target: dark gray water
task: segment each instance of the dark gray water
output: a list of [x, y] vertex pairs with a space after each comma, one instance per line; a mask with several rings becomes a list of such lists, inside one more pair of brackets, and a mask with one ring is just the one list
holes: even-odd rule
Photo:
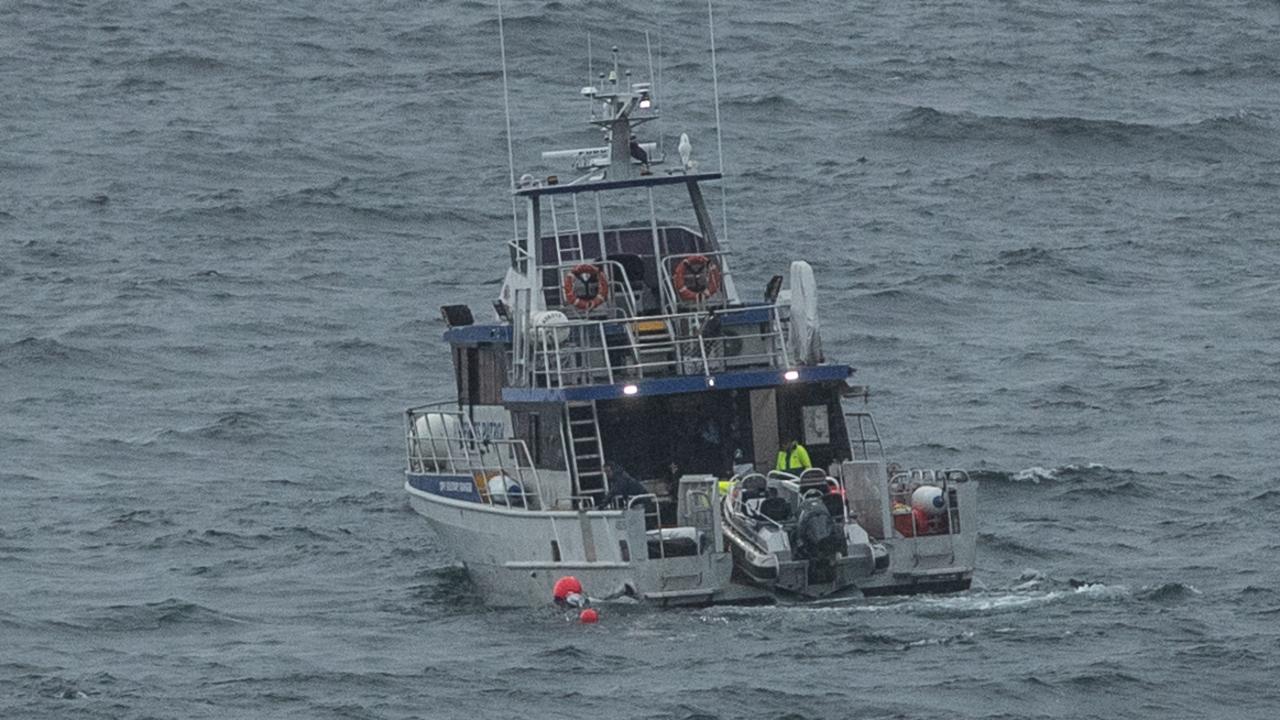
[[[717, 24], [731, 242], [744, 288], [758, 285], [796, 256], [816, 265], [829, 354], [857, 365], [894, 456], [909, 464], [971, 467], [985, 481], [976, 589], [963, 595], [762, 608], [664, 611], [608, 606], [598, 627], [571, 626], [549, 611], [487, 611], [401, 492], [401, 407], [444, 395], [450, 378], [436, 307], [456, 301], [484, 308], [497, 289], [510, 225], [495, 6], [478, 2], [14, 2], [0, 6], [0, 717], [11, 718], [900, 718], [1274, 718], [1280, 669], [1280, 202], [1280, 5], [1242, 2], [719, 3]], [[703, 165], [715, 165], [704, 5], [667, 2], [508, 2], [506, 10], [518, 167], [536, 166], [537, 151], [595, 142], [579, 123], [588, 31], [602, 64], [612, 43], [642, 69], [645, 28], [662, 39], [667, 141], [689, 130]]]

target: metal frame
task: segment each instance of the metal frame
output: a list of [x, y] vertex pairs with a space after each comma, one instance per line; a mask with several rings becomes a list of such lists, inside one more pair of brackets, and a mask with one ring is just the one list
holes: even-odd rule
[[[486, 488], [480, 488], [478, 476], [483, 476], [486, 482], [496, 476], [503, 475], [516, 481], [522, 489], [520, 504], [503, 506], [528, 510], [546, 509], [546, 500], [539, 475], [525, 441], [513, 438], [481, 439], [467, 413], [461, 410], [443, 410], [438, 408], [457, 405], [449, 400], [406, 409], [406, 450], [408, 471], [425, 474], [445, 472], [470, 475], [477, 484], [477, 492], [483, 503], [496, 506]], [[419, 434], [417, 423], [418, 419], [425, 419], [426, 435]], [[537, 507], [529, 507], [530, 486], [537, 501]], [[434, 434], [431, 420], [435, 418], [443, 434]], [[450, 432], [450, 426], [459, 430], [456, 434]]]
[[[693, 312], [625, 318], [577, 319], [544, 324], [533, 330], [530, 344], [526, 350], [531, 356], [528, 363], [512, 363], [512, 367], [524, 367], [524, 375], [518, 384], [530, 387], [567, 387], [605, 383], [614, 384], [621, 378], [636, 379], [659, 376], [710, 376], [731, 366], [789, 368], [785, 328], [780, 318], [781, 305], [722, 310], [715, 315], [724, 318], [739, 314], [759, 313], [762, 307], [767, 311], [770, 325], [768, 331], [738, 334], [733, 337], [741, 340], [762, 339], [767, 346], [764, 353], [708, 353], [708, 344], [721, 339], [703, 337], [702, 330], [711, 316], [706, 313]], [[640, 342], [637, 334], [641, 323], [666, 322], [671, 338], [664, 342]], [[671, 359], [642, 360], [642, 352], [646, 354], [667, 353]], [[620, 354], [629, 359], [619, 363], [613, 356]]]

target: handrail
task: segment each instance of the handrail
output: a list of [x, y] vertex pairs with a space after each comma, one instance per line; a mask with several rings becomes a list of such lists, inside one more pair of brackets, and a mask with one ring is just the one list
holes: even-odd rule
[[[949, 550], [953, 560], [955, 555], [955, 536], [962, 532], [958, 525], [957, 508], [951, 504], [951, 483], [967, 483], [970, 479], [967, 471], [956, 469], [913, 469], [895, 472], [889, 478], [888, 486], [891, 504], [898, 503], [910, 506], [912, 493], [921, 486], [930, 485], [940, 488], [944, 499], [944, 515], [947, 525], [945, 533], [936, 533], [947, 537]], [[912, 551], [914, 564], [919, 564], [920, 558], [918, 547], [918, 539], [921, 535], [921, 529], [918, 525], [913, 511], [910, 516], [912, 524]]]
[[[656, 263], [659, 274], [659, 284], [663, 292], [664, 307], [679, 308], [680, 301], [676, 293], [672, 271], [668, 266], [674, 267], [681, 260], [688, 257], [703, 257], [720, 259], [720, 265], [723, 271], [724, 264], [723, 259], [729, 256], [729, 250], [724, 249], [715, 251], [682, 253], [661, 256]], [[728, 293], [723, 284], [719, 292], [722, 296], [721, 301], [713, 304], [719, 308], [727, 307], [729, 300]]]
[[[563, 282], [564, 270], [571, 269], [580, 265], [585, 264], [608, 267], [610, 272], [608, 279], [609, 285], [622, 284], [627, 307], [620, 308], [623, 312], [623, 317], [633, 317], [638, 314], [635, 302], [635, 293], [625, 269], [617, 260], [599, 259], [580, 259], [553, 264], [546, 264], [538, 266], [538, 271], [549, 270], [556, 271], [557, 282]], [[617, 293], [613, 292], [611, 287], [611, 296], [616, 297]], [[561, 303], [558, 307], [567, 307]]]
[[[539, 507], [545, 507], [547, 499], [543, 492], [541, 479], [525, 440], [517, 438], [482, 438], [466, 413], [460, 410], [450, 411], [432, 410], [450, 403], [446, 401], [426, 404], [406, 411], [407, 468], [411, 472], [444, 472], [471, 475], [482, 502], [495, 505], [487, 487], [481, 493], [477, 476], [484, 476], [486, 482], [500, 476], [513, 479], [520, 488], [520, 504], [507, 506], [529, 508], [530, 485]], [[422, 429], [418, 427], [418, 420], [424, 420]], [[432, 418], [437, 420], [433, 428]]]
[[647, 500], [657, 503], [657, 496], [653, 493], [645, 493], [643, 494], [629, 496], [627, 502], [625, 509], [630, 510], [638, 500]]
[[[876, 451], [877, 459], [883, 462], [885, 458], [883, 445], [873, 416], [867, 412], [843, 412], [846, 420], [846, 432], [851, 453], [856, 460], [872, 460], [871, 451], [873, 447]], [[858, 437], [855, 441], [854, 433], [850, 431], [848, 419], [856, 419]], [[855, 448], [855, 442], [860, 446], [862, 453], [858, 454]]]
[[[539, 325], [533, 333], [532, 359], [524, 380], [532, 385], [552, 387], [608, 382], [612, 384], [619, 373], [630, 373], [643, 377], [651, 373], [670, 375], [709, 375], [733, 364], [786, 367], [785, 340], [779, 323], [780, 305], [762, 305], [717, 310], [714, 315], [694, 311], [626, 318], [573, 318]], [[768, 330], [736, 333], [731, 339], [744, 343], [754, 340], [764, 343], [763, 352], [711, 353], [708, 346], [715, 338], [706, 337], [702, 332], [712, 317], [723, 318], [765, 312], [772, 327]], [[637, 335], [639, 325], [645, 323], [664, 323], [669, 329], [661, 341], [641, 343]], [[625, 342], [610, 341], [611, 334], [625, 337]], [[615, 357], [619, 352], [629, 359], [620, 363]]]
[[[742, 488], [740, 482], [734, 486], [729, 497], [732, 501], [738, 515], [744, 517], [748, 517], [745, 504], [742, 498]], [[781, 531], [785, 529], [783, 525], [774, 519], [756, 512], [751, 515], [754, 519], [767, 521]]]

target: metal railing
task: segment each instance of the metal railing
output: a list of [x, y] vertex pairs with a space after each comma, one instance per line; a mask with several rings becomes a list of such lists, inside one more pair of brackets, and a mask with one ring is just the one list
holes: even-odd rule
[[864, 412], [844, 412], [850, 449], [854, 460], [878, 460], [883, 462], [885, 458], [883, 447], [874, 419], [870, 413]]
[[[953, 484], [969, 482], [969, 476], [966, 471], [955, 469], [938, 470], [930, 469], [912, 469], [893, 473], [889, 479], [889, 491], [891, 512], [900, 507], [911, 508], [908, 512], [910, 520], [913, 559], [918, 565], [921, 557], [916, 540], [922, 537], [946, 537], [948, 541], [948, 550], [953, 562], [955, 554], [954, 536], [961, 533], [959, 508], [953, 500]], [[922, 528], [914, 510], [912, 501], [914, 492], [922, 486], [932, 486], [940, 489], [944, 503], [941, 514], [932, 516]]]
[[[509, 438], [488, 438], [478, 431], [465, 412], [441, 409], [454, 403], [443, 401], [406, 410], [406, 435], [407, 467], [412, 473], [466, 475], [471, 477], [482, 503], [534, 510], [545, 508], [545, 500], [537, 470], [524, 440]], [[503, 483], [499, 494], [496, 481]]]
[[[541, 324], [529, 330], [531, 360], [526, 367], [524, 383], [531, 386], [554, 387], [614, 383], [621, 379], [639, 379], [656, 376], [693, 375], [709, 376], [732, 367], [789, 367], [789, 359], [782, 306], [772, 305], [720, 310], [713, 313], [694, 312], [615, 319], [576, 319]], [[751, 323], [736, 325], [733, 334], [707, 334], [713, 320], [720, 325], [737, 315], [762, 313], [766, 314], [762, 330], [750, 329]], [[656, 323], [663, 326], [662, 332], [645, 335]]]
[[[612, 302], [607, 301], [600, 306], [604, 312], [609, 312], [610, 316], [633, 317], [638, 314], [636, 301], [637, 297], [625, 269], [619, 262], [612, 260], [596, 260], [589, 259], [565, 261], [554, 265], [543, 265], [538, 268], [540, 273], [554, 272], [556, 277], [556, 285], [545, 285], [541, 287], [545, 298], [547, 293], [554, 292], [559, 301], [554, 304], [548, 304], [547, 308], [560, 308], [576, 313], [580, 312], [564, 304], [563, 283], [567, 272], [580, 265], [586, 264], [603, 268], [609, 287], [609, 298]], [[615, 301], [619, 298], [623, 299], [621, 305]]]
[[[724, 269], [725, 261], [729, 254], [727, 250], [698, 252], [664, 255], [657, 264], [660, 278], [659, 283], [665, 308], [677, 308], [683, 306], [695, 306], [699, 309], [727, 307], [730, 298], [725, 283], [724, 274], [728, 271]], [[698, 301], [687, 301], [679, 298], [674, 278], [675, 268], [682, 260], [690, 257], [703, 257], [716, 262], [719, 269], [722, 274], [720, 286], [716, 294], [704, 300]]]

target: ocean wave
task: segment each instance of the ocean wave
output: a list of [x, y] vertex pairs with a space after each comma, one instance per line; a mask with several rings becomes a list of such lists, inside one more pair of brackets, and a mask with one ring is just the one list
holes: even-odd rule
[[1032, 545], [1014, 538], [990, 532], [978, 532], [979, 551], [986, 552], [1005, 553], [1020, 556], [1027, 556], [1038, 559], [1045, 559], [1056, 556], [1061, 555], [1062, 551]]
[[161, 79], [153, 78], [147, 78], [136, 76], [127, 76], [116, 83], [116, 89], [128, 93], [144, 93], [157, 92], [169, 89], [170, 85]]
[[239, 624], [243, 621], [230, 614], [178, 598], [169, 598], [162, 601], [138, 604], [113, 605], [64, 624], [75, 628], [93, 631], [120, 632], [145, 631], [179, 627], [225, 627]]
[[170, 50], [152, 54], [141, 60], [138, 64], [146, 68], [191, 73], [212, 73], [227, 70], [229, 66], [223, 61], [211, 56], [198, 54], [190, 51]]
[[1090, 463], [1085, 465], [1070, 465], [1048, 468], [1040, 466], [1035, 466], [1014, 472], [1006, 472], [994, 470], [976, 471], [973, 475], [974, 479], [990, 482], [1030, 483], [1035, 484], [1054, 482], [1081, 471], [1108, 470], [1104, 465]]
[[72, 328], [66, 332], [65, 337], [122, 340], [159, 337], [165, 335], [167, 331], [150, 324], [131, 322], [110, 322], [98, 324], [86, 324]]
[[1280, 506], [1280, 489], [1272, 488], [1252, 496], [1250, 500], [1251, 505], [1256, 504], [1264, 505], [1268, 507]]
[[435, 612], [444, 612], [452, 614], [474, 612], [483, 606], [475, 600], [481, 595], [474, 585], [465, 567], [457, 564], [425, 570], [427, 582], [411, 587], [410, 591], [415, 598], [432, 606]]
[[317, 340], [313, 342], [313, 347], [325, 350], [358, 353], [383, 353], [391, 355], [398, 351], [398, 348], [376, 343], [359, 337]]
[[723, 104], [727, 108], [738, 112], [800, 113], [801, 107], [797, 102], [781, 94], [775, 93], [742, 96], [726, 99]]
[[1175, 582], [1171, 582], [1144, 588], [1135, 594], [1135, 598], [1144, 601], [1162, 603], [1179, 601], [1204, 594], [1192, 585]]
[[1095, 583], [1050, 590], [1033, 589], [1021, 591], [991, 591], [944, 597], [927, 597], [906, 601], [903, 608], [912, 614], [938, 619], [945, 618], [955, 618], [1024, 612], [1044, 607], [1073, 602], [1112, 602], [1128, 599], [1131, 593], [1127, 588]]
[[951, 142], [987, 141], [1003, 144], [1041, 140], [1053, 145], [1070, 144], [1074, 147], [1108, 148], [1120, 150], [1143, 149], [1168, 154], [1171, 146], [1210, 152], [1233, 152], [1245, 150], [1246, 135], [1267, 130], [1261, 117], [1247, 113], [1212, 117], [1187, 123], [1168, 125], [1069, 116], [1029, 117], [982, 115], [970, 112], [948, 112], [925, 106], [918, 106], [900, 114], [892, 124], [887, 134], [914, 139]]
[[970, 477], [985, 482], [1058, 486], [1061, 495], [1066, 496], [1078, 495], [1103, 498], [1114, 496], [1146, 497], [1155, 493], [1159, 485], [1185, 481], [1196, 482], [1189, 476], [1171, 476], [1164, 472], [1115, 469], [1098, 463], [1085, 463], [1052, 467], [1034, 466], [1014, 472], [991, 470], [980, 470], [972, 472]]
[[10, 343], [0, 345], [0, 367], [21, 367], [72, 364], [95, 363], [102, 358], [98, 353], [50, 338], [27, 337]]
[[188, 438], [244, 442], [249, 441], [255, 442], [268, 438], [270, 434], [262, 416], [257, 413], [245, 411], [230, 411], [219, 416], [209, 423], [180, 429], [169, 429], [159, 431], [152, 436], [142, 441], [142, 445], [150, 445], [170, 439]]
[[1085, 671], [1072, 673], [1061, 679], [1054, 678], [1051, 683], [1056, 686], [1066, 685], [1081, 690], [1097, 691], [1104, 690], [1111, 691], [1122, 687], [1135, 686], [1158, 686], [1158, 683], [1154, 683], [1130, 672], [1126, 672], [1121, 665], [1113, 662], [1100, 662], [1091, 664]]
[[93, 532], [95, 533], [124, 531], [131, 532], [147, 528], [170, 527], [176, 524], [164, 510], [141, 509], [128, 511], [115, 516], [106, 525]]

